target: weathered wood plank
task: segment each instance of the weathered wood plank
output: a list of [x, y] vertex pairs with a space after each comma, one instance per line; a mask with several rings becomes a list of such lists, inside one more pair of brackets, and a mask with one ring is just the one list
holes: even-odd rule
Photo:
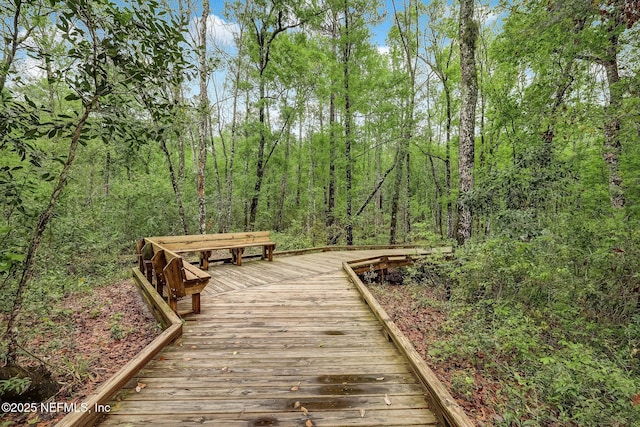
[[142, 415], [126, 416], [113, 414], [102, 424], [106, 426], [131, 425], [140, 425], [197, 426], [204, 425], [220, 427], [234, 427], [277, 426], [304, 426], [307, 420], [311, 419], [314, 425], [328, 427], [377, 426], [393, 427], [428, 426], [438, 426], [437, 420], [429, 410], [425, 409], [397, 410], [393, 409], [373, 410], [365, 410], [363, 417], [359, 409], [338, 411], [326, 412], [318, 414], [310, 413], [310, 417], [305, 416], [301, 411], [292, 411], [284, 413], [258, 412], [249, 414], [242, 412], [231, 414], [179, 414], [166, 416], [150, 415], [146, 414]]
[[284, 383], [278, 388], [270, 385], [258, 386], [253, 384], [249, 387], [245, 386], [231, 385], [227, 382], [220, 382], [199, 387], [194, 387], [190, 384], [177, 389], [175, 382], [168, 382], [160, 385], [152, 383], [139, 393], [135, 391], [135, 386], [128, 389], [127, 399], [155, 401], [159, 399], [171, 398], [177, 400], [209, 400], [212, 394], [222, 396], [226, 399], [241, 398], [286, 398], [305, 399], [321, 397], [325, 398], [338, 398], [348, 396], [378, 396], [386, 394], [390, 394], [394, 396], [409, 395], [420, 396], [423, 391], [422, 387], [417, 383], [401, 383], [367, 384], [305, 385], [299, 388], [295, 393], [291, 391], [291, 385]]
[[[412, 372], [405, 358], [383, 334], [381, 326], [341, 269], [341, 261], [379, 255], [377, 251], [344, 253], [334, 252], [277, 258], [272, 263], [248, 262], [241, 268], [219, 264], [209, 271], [212, 283], [202, 294], [201, 315], [186, 317], [182, 337], [155, 358], [123, 391], [120, 402], [113, 402], [112, 412], [103, 425], [189, 425], [202, 424], [228, 426], [282, 425], [287, 426], [304, 425], [308, 419], [318, 426], [436, 426], [438, 422], [425, 397], [426, 391]], [[308, 410], [309, 417], [293, 406], [297, 400]], [[138, 382], [146, 385], [138, 394], [134, 389]], [[385, 403], [385, 395], [390, 399], [391, 405]]]

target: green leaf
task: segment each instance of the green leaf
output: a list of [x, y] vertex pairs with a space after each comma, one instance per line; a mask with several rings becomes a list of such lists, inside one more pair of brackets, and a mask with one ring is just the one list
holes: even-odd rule
[[4, 256], [8, 259], [15, 262], [21, 262], [25, 259], [25, 255], [22, 254], [8, 253]]

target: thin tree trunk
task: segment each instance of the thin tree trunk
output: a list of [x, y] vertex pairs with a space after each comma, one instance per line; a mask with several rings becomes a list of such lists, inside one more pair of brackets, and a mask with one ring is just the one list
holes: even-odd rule
[[606, 71], [609, 96], [609, 103], [606, 109], [606, 121], [604, 127], [604, 160], [607, 166], [609, 174], [609, 190], [611, 206], [615, 209], [620, 209], [624, 207], [626, 202], [622, 177], [619, 170], [619, 160], [622, 149], [620, 138], [620, 132], [621, 124], [619, 116], [619, 109], [622, 105], [623, 93], [619, 86], [620, 79], [617, 60], [619, 40], [616, 28], [623, 23], [620, 11], [616, 10], [610, 20], [609, 29], [609, 44], [606, 52], [606, 56], [602, 62]]
[[266, 142], [266, 94], [264, 78], [261, 72], [259, 86], [259, 118], [260, 128], [259, 132], [260, 136], [258, 150], [256, 169], [256, 178], [249, 211], [249, 221], [248, 226], [249, 230], [253, 230], [255, 226], [258, 204], [264, 176], [264, 157]]
[[285, 139], [285, 156], [284, 163], [283, 167], [281, 171], [282, 175], [280, 185], [280, 192], [278, 206], [278, 211], [276, 221], [276, 231], [282, 231], [283, 225], [284, 210], [288, 185], [288, 176], [290, 149], [290, 131], [291, 130], [287, 129]]
[[22, 274], [18, 285], [11, 312], [8, 317], [5, 332], [7, 347], [6, 360], [8, 365], [16, 364], [18, 344], [17, 339], [17, 331], [14, 327], [15, 321], [23, 305], [25, 292], [34, 272], [36, 256], [47, 226], [54, 212], [56, 205], [68, 179], [69, 173], [75, 157], [83, 129], [89, 116], [97, 104], [100, 95], [96, 95], [85, 107], [85, 110], [73, 132], [67, 158], [59, 175], [57, 183], [49, 198], [48, 206], [40, 213], [37, 224], [34, 229], [23, 265]]
[[346, 202], [346, 243], [348, 247], [353, 245], [352, 191], [352, 170], [353, 166], [352, 161], [351, 147], [352, 141], [352, 117], [350, 93], [350, 60], [351, 52], [350, 29], [350, 20], [349, 3], [345, 0], [344, 7], [344, 34], [345, 40], [343, 48], [343, 61], [344, 95], [345, 114], [344, 121], [345, 143], [345, 155], [346, 161], [345, 180]]
[[327, 208], [326, 225], [329, 231], [327, 238], [327, 242], [329, 245], [333, 245], [337, 243], [337, 234], [333, 228], [335, 223], [336, 187], [336, 147], [337, 145], [335, 127], [336, 117], [335, 95], [332, 91], [330, 95], [329, 114], [329, 178], [328, 187]]
[[210, 10], [210, 4], [208, 0], [202, 0], [203, 8], [202, 17], [200, 21], [199, 42], [198, 52], [199, 51], [200, 97], [199, 114], [200, 116], [199, 123], [198, 153], [196, 179], [197, 183], [198, 213], [199, 234], [206, 234], [206, 210], [205, 187], [205, 172], [207, 153], [207, 140], [209, 133], [209, 101], [207, 91], [207, 79], [208, 75], [206, 54], [207, 50], [207, 22]]
[[216, 199], [217, 221], [217, 228], [219, 233], [223, 232], [223, 228], [222, 224], [223, 220], [223, 197], [221, 180], [219, 167], [218, 163], [217, 152], [215, 141], [213, 134], [213, 130], [212, 126], [208, 126], [209, 135], [209, 139], [211, 143], [211, 147], [212, 159], [214, 167], [214, 172], [216, 188]]
[[432, 156], [428, 156], [430, 164], [433, 182], [434, 182], [435, 202], [432, 206], [434, 206], [434, 213], [436, 225], [440, 236], [444, 237], [444, 232], [442, 220], [442, 205], [439, 201], [442, 195], [442, 191], [438, 182], [436, 170], [434, 162]]
[[298, 130], [298, 161], [296, 183], [296, 192], [295, 203], [296, 207], [299, 207], [301, 203], [301, 199], [302, 173], [302, 162], [303, 154], [302, 156], [303, 148], [303, 133], [304, 117], [302, 111], [300, 114]]
[[173, 188], [182, 228], [184, 234], [187, 235], [189, 234], [188, 229], [184, 208], [181, 195], [180, 186], [174, 170], [169, 150], [164, 139], [161, 139], [161, 148], [165, 156], [168, 166], [171, 183]]
[[15, 7], [13, 16], [11, 20], [7, 20], [7, 24], [11, 24], [11, 37], [4, 42], [10, 46], [6, 51], [2, 62], [0, 62], [0, 95], [3, 91], [12, 65], [15, 59], [20, 45], [29, 38], [34, 27], [23, 29], [20, 22], [22, 14], [23, 1], [19, 0], [14, 1]]
[[105, 199], [109, 197], [110, 183], [111, 158], [110, 149], [108, 142], [105, 142], [106, 153], [105, 156], [105, 162], [104, 181], [103, 186]]
[[391, 205], [391, 214], [390, 227], [389, 244], [393, 245], [396, 243], [397, 231], [397, 219], [399, 207], [399, 202], [401, 190], [401, 185], [403, 180], [404, 162], [405, 153], [404, 148], [404, 141], [401, 141], [396, 154], [395, 169], [395, 175]]
[[378, 180], [377, 184], [361, 206], [355, 214], [354, 216], [356, 217], [360, 215], [368, 205], [374, 197], [375, 195], [379, 194], [379, 191], [384, 182], [387, 177], [391, 172], [397, 165], [397, 158], [392, 165]]
[[412, 230], [411, 227], [412, 216], [411, 215], [411, 202], [412, 198], [411, 189], [411, 168], [410, 166], [411, 156], [408, 150], [405, 157], [406, 163], [406, 200], [404, 214], [405, 230], [405, 235], [408, 236], [410, 235]]

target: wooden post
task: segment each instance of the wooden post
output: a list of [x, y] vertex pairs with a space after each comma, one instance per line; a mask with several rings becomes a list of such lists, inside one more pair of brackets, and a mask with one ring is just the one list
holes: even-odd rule
[[192, 309], [194, 314], [198, 314], [201, 312], [200, 297], [200, 293], [195, 293], [197, 294], [192, 294]]
[[168, 289], [168, 299], [169, 305], [172, 311], [177, 314], [178, 313], [177, 308], [177, 297], [175, 294], [175, 289]]
[[164, 298], [163, 293], [163, 283], [162, 283], [158, 281], [156, 284], [156, 290], [160, 297], [163, 298]]
[[383, 282], [388, 273], [388, 269], [386, 268], [388, 265], [389, 260], [388, 256], [384, 256], [380, 258], [381, 265], [382, 264], [386, 267], [381, 270], [381, 283]]
[[146, 277], [146, 279], [150, 282], [152, 282], [153, 273], [152, 264], [151, 260], [144, 260], [144, 270]]
[[158, 250], [151, 259], [153, 270], [155, 274], [156, 284], [156, 289], [158, 293], [162, 298], [163, 295], [163, 287], [165, 283], [165, 280], [163, 271], [166, 266], [166, 259], [165, 255], [164, 250]]
[[209, 267], [209, 259], [211, 255], [212, 251], [201, 251], [200, 254], [200, 266], [203, 270], [207, 271]]

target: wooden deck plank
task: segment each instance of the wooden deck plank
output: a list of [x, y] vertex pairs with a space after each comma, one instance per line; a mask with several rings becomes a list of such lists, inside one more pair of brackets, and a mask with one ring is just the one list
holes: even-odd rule
[[[195, 425], [246, 426], [265, 425], [298, 426], [310, 419], [316, 426], [387, 426], [438, 425], [425, 397], [426, 392], [399, 351], [383, 334], [381, 326], [342, 271], [340, 262], [376, 255], [378, 251], [352, 252], [331, 252], [276, 258], [271, 262], [246, 262], [241, 266], [217, 265], [210, 268], [211, 284], [202, 295], [200, 315], [186, 315], [182, 337], [158, 355], [123, 391], [102, 425]], [[297, 401], [308, 410], [308, 417], [293, 405]], [[139, 393], [134, 390], [138, 382], [146, 385]]]
[[203, 425], [221, 427], [287, 426], [304, 426], [307, 419], [311, 419], [315, 426], [334, 427], [367, 426], [401, 427], [420, 426], [438, 426], [437, 421], [428, 410], [396, 410], [392, 409], [378, 410], [366, 410], [362, 417], [359, 409], [355, 410], [327, 412], [316, 415], [311, 413], [309, 418], [299, 411], [282, 412], [276, 418], [271, 412], [255, 413], [237, 413], [231, 418], [225, 415], [213, 414], [178, 414], [169, 416], [149, 415], [142, 415], [124, 416], [117, 414], [112, 414], [103, 425], [110, 426], [150, 425], [187, 426], [194, 426]]

